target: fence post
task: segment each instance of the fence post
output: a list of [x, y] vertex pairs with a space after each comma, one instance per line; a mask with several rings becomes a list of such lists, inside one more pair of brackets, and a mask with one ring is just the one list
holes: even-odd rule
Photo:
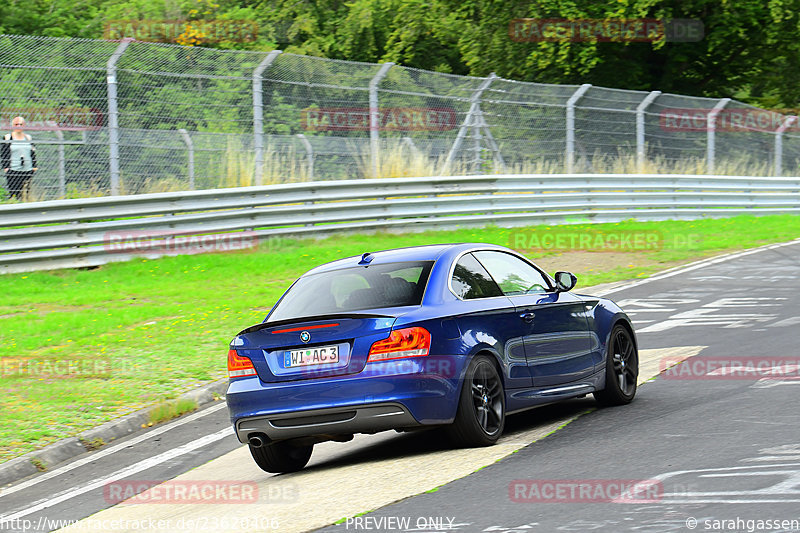
[[127, 38], [121, 40], [115, 51], [109, 59], [107, 63], [107, 79], [108, 117], [109, 149], [109, 162], [111, 195], [120, 195], [120, 189], [119, 140], [119, 130], [117, 96], [116, 64], [119, 59], [133, 39]]
[[713, 174], [715, 170], [715, 143], [716, 121], [716, 117], [731, 100], [730, 98], [723, 98], [715, 105], [709, 113], [707, 119], [707, 174]]
[[575, 139], [575, 103], [593, 86], [590, 84], [583, 84], [573, 94], [566, 103], [566, 169], [567, 173], [573, 173], [574, 167]]
[[300, 139], [303, 144], [306, 151], [307, 157], [307, 178], [309, 181], [313, 180], [314, 172], [314, 157], [313, 148], [311, 144], [304, 134], [297, 134], [296, 136]]
[[262, 74], [272, 63], [282, 51], [280, 50], [273, 50], [264, 58], [254, 71], [252, 76], [253, 90], [253, 120], [254, 140], [255, 172], [254, 181], [256, 185], [262, 185], [263, 177], [264, 154], [263, 137], [263, 101]]
[[187, 147], [188, 155], [188, 174], [190, 189], [195, 191], [195, 181], [194, 158], [194, 146], [191, 137], [186, 129], [182, 128], [178, 130], [182, 137]]
[[643, 173], [646, 153], [645, 140], [645, 112], [647, 108], [661, 93], [661, 91], [651, 91], [636, 108], [636, 134], [637, 156], [637, 168], [639, 173]]
[[383, 64], [376, 75], [372, 78], [369, 84], [369, 101], [370, 123], [370, 147], [371, 159], [372, 177], [377, 177], [379, 166], [379, 120], [378, 97], [378, 86], [383, 78], [387, 75], [388, 71], [395, 64], [391, 62]]
[[480, 100], [483, 93], [498, 76], [493, 71], [481, 84], [475, 91], [470, 98], [470, 108], [465, 119], [460, 128], [456, 138], [449, 152], [444, 166], [442, 170], [441, 174], [445, 174], [448, 170], [466, 136], [467, 132], [472, 125], [476, 123], [475, 115], [480, 111]]
[[782, 144], [783, 134], [793, 122], [798, 120], [798, 116], [788, 116], [781, 125], [775, 132], [775, 150], [774, 171], [774, 175], [778, 177], [782, 176]]
[[64, 199], [66, 195], [65, 163], [64, 135], [62, 130], [58, 129], [56, 121], [48, 121], [47, 124], [54, 127], [53, 130], [58, 140], [58, 166], [59, 198]]

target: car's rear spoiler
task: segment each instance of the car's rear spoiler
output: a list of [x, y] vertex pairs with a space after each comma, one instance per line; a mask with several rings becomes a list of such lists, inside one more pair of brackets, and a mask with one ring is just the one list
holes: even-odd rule
[[272, 327], [284, 325], [322, 320], [327, 320], [335, 318], [352, 318], [356, 319], [363, 318], [396, 318], [396, 315], [359, 313], [345, 313], [341, 314], [329, 314], [313, 316], [294, 318], [285, 320], [270, 322], [264, 322], [250, 326], [240, 331], [237, 335], [249, 333]]

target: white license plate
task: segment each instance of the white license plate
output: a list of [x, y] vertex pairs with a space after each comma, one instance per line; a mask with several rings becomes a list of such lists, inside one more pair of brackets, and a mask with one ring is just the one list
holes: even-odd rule
[[284, 354], [284, 367], [288, 368], [321, 365], [339, 362], [339, 353], [338, 346], [334, 345], [328, 346], [320, 346], [288, 351]]

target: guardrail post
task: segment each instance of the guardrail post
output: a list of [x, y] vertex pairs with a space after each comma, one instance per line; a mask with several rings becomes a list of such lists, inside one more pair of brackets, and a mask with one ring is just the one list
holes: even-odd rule
[[723, 98], [715, 105], [709, 113], [707, 119], [707, 174], [713, 174], [715, 170], [715, 143], [716, 121], [716, 117], [731, 100], [730, 98]]
[[188, 171], [189, 185], [191, 190], [196, 190], [195, 181], [194, 158], [194, 149], [193, 142], [189, 134], [186, 129], [180, 129], [178, 130], [182, 137], [187, 147], [188, 155]]
[[464, 121], [460, 127], [456, 138], [449, 152], [444, 165], [440, 174], [443, 175], [448, 172], [450, 165], [454, 159], [469, 129], [477, 122], [475, 117], [480, 111], [480, 100], [484, 92], [498, 76], [493, 71], [481, 84], [475, 91], [470, 98], [470, 107]]
[[575, 106], [578, 101], [592, 86], [591, 84], [582, 84], [569, 99], [566, 104], [566, 169], [567, 173], [573, 173], [574, 168], [575, 148]]
[[107, 63], [108, 128], [109, 140], [109, 162], [111, 195], [120, 195], [119, 137], [116, 66], [119, 59], [133, 39], [127, 38], [121, 40], [115, 51], [109, 59]]
[[788, 116], [781, 125], [775, 132], [775, 148], [774, 171], [774, 176], [778, 177], [782, 176], [782, 162], [783, 152], [782, 148], [783, 144], [783, 134], [793, 122], [798, 120], [798, 116]]
[[379, 125], [378, 92], [378, 87], [382, 79], [387, 75], [388, 71], [395, 64], [391, 62], [383, 64], [376, 75], [372, 79], [369, 84], [369, 102], [370, 124], [370, 149], [371, 159], [372, 177], [378, 177], [379, 165]]
[[304, 134], [297, 134], [296, 136], [300, 139], [303, 144], [306, 151], [307, 157], [307, 178], [309, 181], [313, 180], [314, 174], [314, 157], [313, 148], [311, 144]]
[[257, 185], [262, 185], [263, 177], [264, 153], [263, 136], [263, 96], [262, 77], [263, 73], [272, 63], [282, 51], [280, 50], [273, 50], [264, 58], [254, 71], [252, 76], [253, 90], [253, 119], [254, 141], [255, 169], [254, 183]]
[[639, 173], [643, 173], [646, 155], [645, 136], [645, 112], [647, 108], [661, 93], [661, 91], [651, 91], [636, 108], [636, 135], [637, 157], [637, 168]]

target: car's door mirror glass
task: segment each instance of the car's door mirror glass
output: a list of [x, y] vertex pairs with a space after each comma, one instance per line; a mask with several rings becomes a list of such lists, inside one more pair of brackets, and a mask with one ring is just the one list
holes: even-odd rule
[[570, 272], [560, 271], [555, 273], [556, 288], [558, 292], [565, 292], [570, 290], [575, 287], [577, 281], [577, 277]]

